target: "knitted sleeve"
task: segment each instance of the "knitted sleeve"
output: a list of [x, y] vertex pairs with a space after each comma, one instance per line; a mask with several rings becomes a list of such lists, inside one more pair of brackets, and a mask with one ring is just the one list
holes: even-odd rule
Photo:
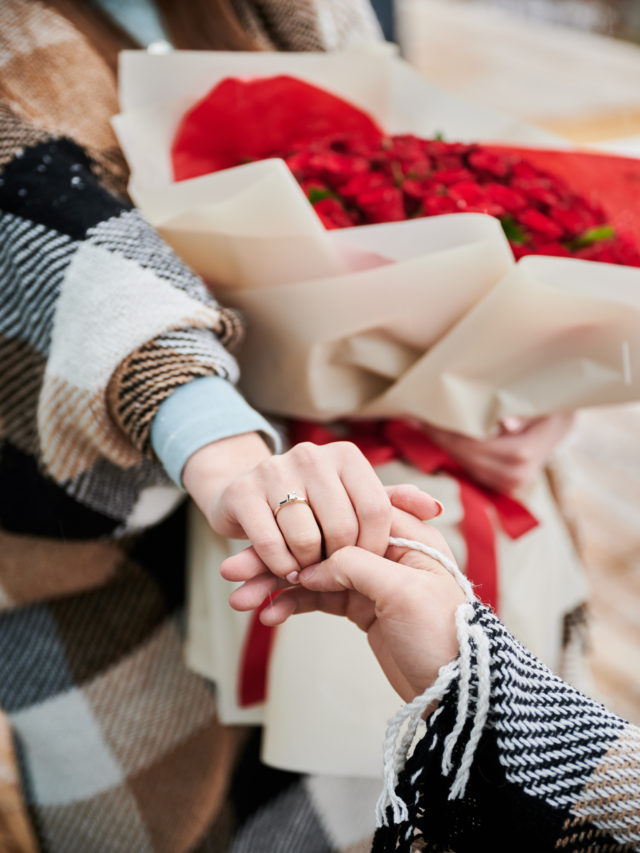
[[[473, 640], [467, 669], [462, 656], [454, 667], [452, 681], [437, 710], [429, 717], [427, 730], [402, 772], [396, 791], [403, 813], [387, 808], [386, 823], [376, 833], [373, 851], [409, 850], [448, 851], [506, 850], [529, 851], [631, 851], [640, 849], [640, 730], [620, 719], [555, 676], [509, 634], [497, 617], [482, 604], [474, 603], [470, 627], [488, 640], [484, 650]], [[486, 692], [481, 689], [483, 657], [487, 667]], [[479, 741], [472, 733], [479, 716], [483, 722]]]
[[[4, 445], [36, 459], [38, 467], [69, 494], [113, 518], [127, 517], [142, 483], [167, 482], [158, 463], [150, 458], [149, 439], [150, 424], [161, 403], [178, 387], [195, 377], [217, 375], [235, 381], [238, 367], [228, 350], [240, 337], [241, 327], [237, 314], [219, 307], [200, 279], [176, 257], [134, 208], [105, 188], [93, 161], [77, 143], [32, 127], [6, 107], [0, 106], [0, 393], [0, 428]], [[121, 492], [127, 477], [130, 483], [126, 500]]]
[[369, 0], [232, 0], [234, 8], [247, 32], [264, 48], [285, 51], [335, 51], [383, 40], [381, 29]]

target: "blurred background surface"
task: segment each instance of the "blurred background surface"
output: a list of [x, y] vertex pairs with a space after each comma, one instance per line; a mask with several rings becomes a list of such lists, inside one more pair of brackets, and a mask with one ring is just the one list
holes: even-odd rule
[[603, 142], [640, 148], [640, 47], [633, 41], [619, 37], [625, 33], [640, 40], [640, 0], [476, 0], [397, 0], [395, 8], [396, 35], [405, 57], [431, 80], [450, 90], [492, 108], [507, 112], [579, 142]]

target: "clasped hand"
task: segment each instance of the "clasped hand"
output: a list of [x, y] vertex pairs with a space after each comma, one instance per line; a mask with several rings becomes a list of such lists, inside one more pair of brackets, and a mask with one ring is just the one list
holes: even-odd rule
[[[252, 547], [224, 561], [220, 572], [228, 580], [245, 582], [230, 595], [231, 606], [242, 611], [253, 609], [261, 605], [267, 595], [280, 591], [271, 604], [260, 613], [261, 621], [267, 625], [279, 625], [295, 614], [318, 611], [346, 617], [367, 633], [369, 643], [391, 685], [406, 702], [410, 701], [433, 683], [440, 667], [454, 658], [458, 650], [454, 618], [455, 610], [465, 599], [464, 593], [452, 575], [437, 561], [416, 550], [387, 545], [383, 557], [352, 546], [339, 549], [326, 559], [301, 571], [298, 584], [292, 586], [271, 574]], [[395, 508], [392, 512], [391, 536], [416, 540], [437, 549], [453, 560], [451, 552], [439, 532], [405, 511]]]
[[[321, 446], [308, 443], [298, 444], [282, 455], [272, 456], [261, 438], [254, 432], [211, 443], [193, 454], [183, 470], [183, 483], [214, 530], [225, 537], [248, 539], [265, 567], [278, 578], [284, 578], [346, 546], [357, 546], [380, 556], [386, 552], [392, 521], [392, 503], [417, 516], [431, 518], [440, 511], [439, 503], [410, 484], [385, 488], [359, 449], [351, 442], [336, 442]], [[291, 491], [308, 501], [289, 505], [275, 515], [278, 505]]]
[[[457, 654], [453, 612], [465, 597], [454, 579], [439, 563], [416, 551], [389, 546], [390, 535], [419, 541], [452, 555], [439, 533], [423, 523], [441, 512], [439, 503], [410, 484], [384, 488], [362, 453], [348, 441], [319, 446], [303, 443], [274, 458], [258, 434], [250, 433], [215, 442], [194, 453], [185, 466], [182, 480], [214, 530], [224, 536], [248, 539], [252, 546], [222, 564], [223, 577], [244, 583], [230, 597], [232, 607], [245, 611], [259, 607], [268, 595], [280, 593], [260, 617], [266, 625], [279, 625], [295, 614], [318, 610], [347, 617], [368, 634], [369, 642], [391, 684], [407, 702], [433, 682], [439, 668]], [[487, 442], [478, 442], [433, 428], [432, 437], [448, 449], [482, 482], [508, 492], [528, 481], [546, 462], [549, 455], [570, 424], [570, 416], [555, 416], [522, 424]], [[292, 492], [304, 499], [277, 510], [281, 502]]]

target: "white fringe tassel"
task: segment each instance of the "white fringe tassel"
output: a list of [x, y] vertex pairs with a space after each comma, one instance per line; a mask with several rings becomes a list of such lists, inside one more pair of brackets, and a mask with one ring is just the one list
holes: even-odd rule
[[[456, 609], [457, 637], [460, 651], [459, 658], [442, 667], [434, 684], [395, 714], [388, 725], [384, 743], [384, 784], [376, 809], [376, 826], [387, 825], [387, 809], [391, 807], [394, 824], [408, 819], [408, 806], [396, 793], [398, 778], [405, 764], [419, 725], [427, 708], [434, 702], [442, 699], [454, 680], [458, 678], [458, 700], [456, 721], [453, 729], [446, 738], [442, 761], [442, 772], [448, 776], [453, 770], [453, 752], [470, 714], [471, 656], [471, 642], [475, 645], [477, 665], [477, 691], [472, 728], [449, 793], [449, 799], [461, 798], [465, 792], [474, 755], [488, 716], [490, 693], [490, 662], [488, 638], [480, 626], [468, 624], [473, 615], [472, 603], [476, 600], [472, 585], [452, 560], [438, 550], [417, 541], [390, 537], [390, 544], [419, 551], [436, 560], [453, 575], [465, 593], [466, 601]], [[401, 730], [406, 724], [406, 729], [401, 739]]]

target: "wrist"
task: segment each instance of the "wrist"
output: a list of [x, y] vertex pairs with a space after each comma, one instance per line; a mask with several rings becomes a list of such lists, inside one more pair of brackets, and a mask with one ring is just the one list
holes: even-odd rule
[[230, 482], [245, 473], [252, 470], [259, 464], [272, 456], [272, 451], [258, 432], [250, 432], [223, 438], [205, 445], [189, 456], [182, 471], [182, 481], [185, 488], [204, 514], [209, 517], [211, 508]]

